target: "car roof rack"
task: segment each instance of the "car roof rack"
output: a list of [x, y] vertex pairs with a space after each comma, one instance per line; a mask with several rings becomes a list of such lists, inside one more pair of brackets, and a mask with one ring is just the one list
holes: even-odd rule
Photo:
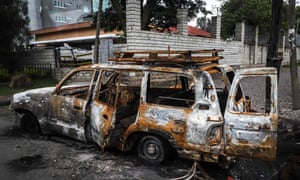
[[220, 72], [215, 68], [218, 64], [220, 60], [224, 58], [217, 53], [224, 51], [220, 49], [213, 49], [191, 50], [172, 50], [171, 51], [169, 47], [168, 50], [155, 50], [133, 51], [126, 51], [114, 52], [115, 57], [109, 59], [109, 61], [114, 61], [115, 63], [122, 64], [124, 63], [129, 64], [138, 64], [157, 65], [172, 66], [177, 65], [182, 67], [187, 66], [193, 66], [198, 68], [204, 71], [208, 71], [211, 73]]

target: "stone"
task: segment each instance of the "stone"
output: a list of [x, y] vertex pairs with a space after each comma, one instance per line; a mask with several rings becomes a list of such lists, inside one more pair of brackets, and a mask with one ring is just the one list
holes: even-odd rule
[[27, 88], [32, 86], [32, 82], [30, 78], [24, 74], [18, 74], [13, 76], [9, 85], [9, 87], [14, 88]]

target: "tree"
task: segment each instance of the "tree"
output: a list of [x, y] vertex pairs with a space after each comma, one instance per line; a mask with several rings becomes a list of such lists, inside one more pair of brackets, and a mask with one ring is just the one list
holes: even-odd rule
[[[261, 31], [267, 33], [270, 28], [271, 24], [272, 14], [272, 0], [259, 0], [261, 1], [253, 0], [229, 0], [225, 1], [221, 8], [222, 16], [222, 28], [221, 33], [224, 38], [231, 37], [234, 33], [235, 27], [235, 23], [245, 21], [248, 25], [259, 26]], [[286, 11], [283, 10], [283, 18], [282, 29], [286, 29], [287, 26]], [[285, 2], [283, 5], [283, 9], [287, 9], [287, 5]]]
[[148, 25], [151, 23], [155, 25], [160, 27], [167, 28], [171, 26], [176, 26], [177, 24], [176, 14], [178, 8], [187, 8], [188, 10], [188, 16], [190, 19], [196, 17], [198, 12], [204, 12], [206, 3], [202, 0], [175, 0], [177, 1], [171, 0], [161, 0], [145, 1], [145, 0], [142, 2], [146, 4], [142, 7], [142, 29], [145, 30], [149, 29]]
[[23, 45], [28, 43], [30, 39], [30, 34], [28, 26], [29, 22], [29, 18], [27, 14], [28, 10], [27, 9], [27, 2], [26, 2], [22, 0], [1, 0], [0, 3], [1, 14], [0, 15], [0, 34], [1, 32], [0, 41], [0, 54], [3, 55], [8, 54], [13, 50], [17, 50]]
[[113, 9], [113, 11], [114, 9], [117, 16], [113, 16], [115, 17], [118, 17], [119, 22], [120, 26], [125, 33], [126, 33], [126, 0], [111, 0], [112, 5]]
[[[141, 29], [145, 30], [149, 29], [148, 25], [151, 23], [157, 26], [165, 28], [172, 26], [176, 26], [177, 22], [176, 16], [177, 8], [181, 8], [183, 7], [188, 8], [188, 18], [192, 18], [196, 17], [197, 13], [205, 10], [205, 2], [201, 0], [150, 0], [141, 1], [142, 15], [141, 19], [142, 24], [141, 25]], [[123, 31], [127, 30], [126, 29], [125, 20], [125, 9], [124, 4], [125, 6], [125, 0], [111, 0], [112, 6], [120, 21]]]

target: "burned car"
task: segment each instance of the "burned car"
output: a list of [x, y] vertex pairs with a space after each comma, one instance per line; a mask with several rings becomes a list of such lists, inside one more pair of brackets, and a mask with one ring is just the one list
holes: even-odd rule
[[[275, 159], [276, 153], [278, 113], [277, 104], [277, 72], [275, 68], [264, 67], [233, 70], [231, 66], [217, 64], [221, 57], [217, 55], [218, 50], [197, 50], [199, 51], [153, 52], [118, 52], [113, 60], [116, 64], [98, 64], [88, 65], [76, 68], [69, 73], [54, 87], [30, 90], [14, 95], [10, 106], [18, 115], [21, 127], [31, 132], [52, 133], [67, 136], [81, 141], [95, 143], [103, 150], [108, 147], [113, 147], [123, 151], [135, 150], [140, 158], [151, 163], [159, 163], [175, 152], [181, 157], [199, 161], [218, 162], [236, 157], [242, 157], [269, 160]], [[254, 87], [250, 83], [260, 80], [263, 87]], [[260, 95], [265, 93], [268, 88], [269, 100], [264, 100]], [[254, 88], [262, 88], [261, 94], [251, 93]], [[271, 83], [269, 88], [264, 87], [267, 79]], [[148, 57], [136, 56], [139, 53]], [[212, 53], [208, 57], [203, 53]]]

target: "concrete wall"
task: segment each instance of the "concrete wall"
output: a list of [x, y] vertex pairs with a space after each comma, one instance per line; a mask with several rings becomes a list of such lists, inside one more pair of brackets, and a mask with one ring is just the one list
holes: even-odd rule
[[243, 47], [241, 42], [237, 41], [228, 42], [215, 39], [186, 36], [174, 34], [168, 34], [160, 33], [145, 31], [128, 31], [127, 47], [121, 50], [145, 50], [149, 49], [154, 50], [167, 50], [169, 45], [171, 50], [184, 50], [207, 49], [224, 49], [224, 52], [220, 53], [220, 55], [224, 56], [224, 60], [222, 60], [223, 63], [236, 64], [240, 64], [242, 60], [243, 51]]
[[[267, 45], [263, 46], [257, 46], [256, 51], [255, 49], [255, 45], [244, 44], [244, 48], [243, 55], [244, 53], [244, 58], [241, 62], [241, 64], [247, 65], [250, 64], [250, 65], [257, 64], [266, 64], [268, 46]], [[289, 57], [290, 50], [287, 48], [279, 48], [278, 52], [282, 53], [283, 58], [282, 65], [284, 65], [289, 64], [289, 60], [290, 56]], [[300, 49], [298, 46], [297, 51], [297, 58], [299, 62], [300, 56]]]
[[[239, 64], [242, 62], [243, 56], [243, 47], [242, 42], [238, 41], [230, 41], [232, 42], [223, 41], [219, 39], [188, 36], [183, 32], [187, 31], [181, 30], [184, 34], [172, 34], [144, 31], [141, 30], [141, 19], [136, 17], [141, 17], [140, 1], [136, 0], [127, 0], [127, 12], [126, 16], [127, 30], [127, 47], [125, 47], [121, 50], [129, 50], [127, 51], [136, 50], [167, 50], [169, 45], [172, 50], [184, 50], [207, 49], [224, 49], [224, 53], [219, 53], [225, 58], [219, 63]], [[178, 22], [185, 22], [183, 19]], [[216, 25], [220, 26], [220, 23], [216, 23]], [[187, 23], [183, 26], [187, 28]], [[177, 17], [183, 18], [181, 15]], [[182, 27], [182, 24], [177, 26]], [[220, 37], [217, 34], [216, 37]], [[220, 27], [215, 28], [219, 29]]]

